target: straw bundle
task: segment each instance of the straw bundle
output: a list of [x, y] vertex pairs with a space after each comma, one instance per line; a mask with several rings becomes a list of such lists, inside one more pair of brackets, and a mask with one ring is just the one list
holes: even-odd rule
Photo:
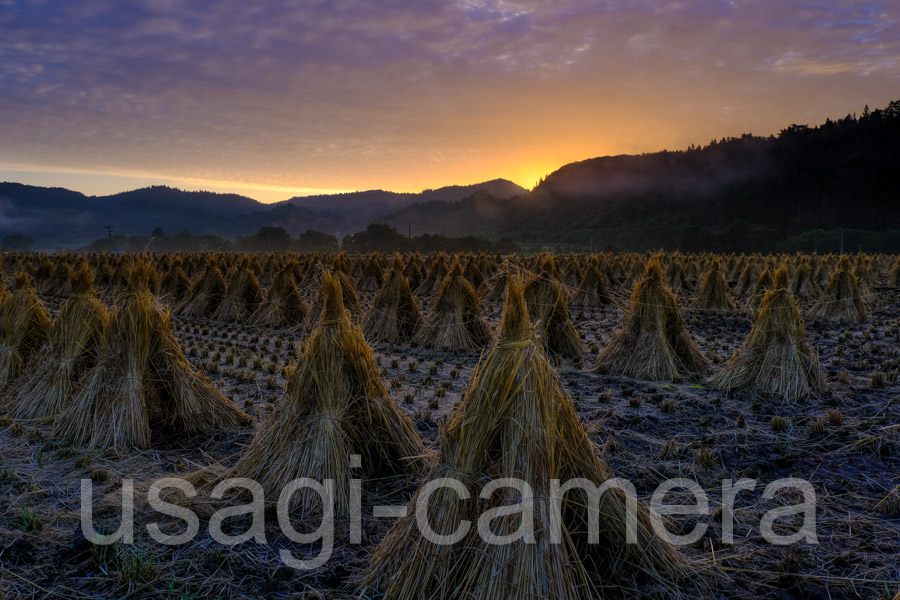
[[553, 308], [559, 291], [558, 271], [551, 255], [546, 255], [541, 260], [539, 273], [530, 279], [524, 288], [524, 295], [530, 317], [535, 321], [542, 321]]
[[109, 286], [110, 289], [106, 292], [113, 292], [127, 287], [128, 281], [128, 276], [130, 261], [128, 255], [118, 255], [113, 272], [110, 277]]
[[101, 262], [96, 268], [95, 286], [96, 285], [98, 289], [104, 290], [109, 286], [114, 273], [112, 267], [106, 262]]
[[[347, 273], [340, 271], [335, 271], [330, 274], [338, 283], [341, 289], [343, 306], [353, 319], [357, 319], [363, 312], [352, 280]], [[325, 272], [321, 266], [318, 269], [319, 290], [315, 302], [307, 314], [305, 324], [307, 331], [313, 331], [320, 323], [326, 303], [325, 290], [322, 285]]]
[[[296, 368], [290, 373], [285, 393], [273, 414], [228, 476], [251, 478], [261, 484], [267, 498], [274, 502], [288, 482], [301, 477], [308, 477], [320, 481], [331, 478], [335, 481], [335, 514], [346, 514], [349, 509], [350, 455], [361, 454], [362, 471], [354, 474], [372, 478], [421, 471], [425, 450], [415, 426], [391, 401], [380, 379], [379, 370], [359, 328], [351, 322], [342, 304], [340, 285], [335, 277], [325, 273], [321, 285], [325, 303], [323, 318], [319, 326], [303, 344]], [[293, 495], [291, 509], [298, 511], [301, 518], [319, 513], [320, 500], [315, 493], [305, 490]]]
[[762, 271], [755, 284], [747, 304], [748, 308], [754, 311], [759, 308], [762, 299], [769, 290], [773, 288], [773, 280], [771, 270], [767, 267]]
[[29, 359], [36, 354], [47, 340], [51, 326], [51, 318], [32, 286], [28, 275], [21, 269], [15, 273], [14, 290], [5, 300], [0, 311], [0, 392], [5, 393], [9, 385], [20, 376]]
[[184, 356], [172, 332], [169, 316], [149, 290], [149, 264], [140, 260], [131, 269], [128, 288], [111, 317], [99, 363], [85, 375], [84, 384], [56, 421], [56, 434], [75, 443], [95, 447], [125, 448], [129, 447], [148, 448], [153, 434], [165, 431], [183, 434], [210, 434], [221, 428], [249, 422], [249, 418], [211, 384], [208, 378], [196, 371]]
[[101, 343], [108, 324], [108, 315], [105, 308], [92, 291], [93, 273], [86, 262], [82, 262], [77, 271], [73, 272], [70, 284], [72, 294], [63, 305], [50, 330], [49, 341], [28, 365], [27, 372], [15, 383], [10, 412], [15, 418], [24, 419], [41, 418], [58, 414], [75, 392], [82, 374], [95, 365], [99, 357]]
[[739, 276], [735, 288], [737, 296], [742, 297], [750, 294], [759, 279], [759, 273], [756, 262], [751, 258], [745, 260], [745, 265]]
[[417, 255], [410, 257], [410, 258], [405, 267], [403, 273], [409, 283], [411, 289], [417, 288], [422, 282], [424, 276], [421, 264], [421, 258]]
[[788, 275], [786, 266], [781, 266], [776, 274], [774, 288], [766, 293], [761, 303], [759, 313], [741, 351], [734, 355], [723, 370], [712, 377], [709, 382], [723, 390], [744, 390], [764, 396], [779, 398], [786, 402], [797, 402], [819, 392], [824, 388], [824, 380], [817, 356], [807, 343], [803, 320], [792, 292], [788, 288]]
[[66, 262], [61, 262], [55, 270], [53, 275], [47, 283], [44, 293], [49, 296], [58, 297], [67, 297], [71, 292], [71, 281], [73, 277], [73, 268]]
[[705, 374], [709, 368], [708, 363], [695, 345], [685, 328], [674, 294], [666, 288], [658, 262], [654, 259], [648, 263], [643, 280], [635, 287], [632, 298], [632, 310], [624, 329], [616, 334], [598, 356], [594, 367], [597, 372], [622, 375], [643, 379], [668, 381]]
[[467, 264], [464, 270], [464, 277], [470, 282], [477, 293], [482, 290], [485, 282], [485, 278], [481, 270], [476, 263], [474, 259], [470, 259]]
[[274, 276], [267, 300], [259, 306], [250, 319], [251, 324], [279, 328], [289, 328], [298, 327], [304, 320], [308, 312], [309, 308], [298, 289], [294, 275], [298, 267], [296, 259], [290, 259]]
[[869, 296], [873, 294], [876, 283], [872, 270], [872, 266], [866, 257], [861, 255], [857, 257], [856, 265], [852, 271], [857, 280], [860, 295], [865, 296]]
[[371, 342], [379, 341], [394, 345], [411, 343], [423, 320], [417, 301], [411, 292], [409, 284], [402, 272], [403, 268], [402, 261], [399, 255], [395, 255], [391, 272], [379, 293], [375, 296], [372, 307], [364, 317], [362, 329], [366, 339]]
[[452, 352], [474, 352], [484, 347], [490, 340], [490, 328], [486, 320], [481, 316], [479, 300], [471, 284], [464, 278], [462, 268], [457, 261], [444, 278], [439, 289], [429, 321], [420, 328], [415, 338], [415, 343], [424, 347]]
[[828, 282], [831, 276], [832, 270], [832, 266], [831, 257], [819, 262], [814, 274], [814, 280], [819, 287], [824, 287]]
[[577, 283], [578, 288], [571, 301], [572, 307], [589, 308], [598, 308], [613, 304], [613, 302], [608, 292], [605, 278], [600, 269], [599, 260], [595, 257], [591, 257], [588, 265], [581, 278]]
[[[362, 583], [381, 592], [387, 600], [477, 599], [482, 600], [530, 600], [541, 598], [576, 600], [600, 597], [600, 587], [626, 586], [634, 592], [643, 579], [671, 583], [690, 572], [689, 564], [671, 547], [653, 534], [646, 507], [638, 504], [637, 545], [625, 544], [625, 496], [614, 488], [603, 495], [599, 504], [599, 545], [587, 542], [589, 509], [580, 492], [565, 496], [560, 508], [562, 543], [552, 543], [549, 530], [556, 510], [552, 502], [551, 481], [584, 478], [598, 485], [613, 476], [605, 463], [600, 460], [557, 376], [531, 332], [521, 286], [513, 280], [509, 286], [499, 339], [474, 372], [468, 390], [442, 434], [438, 461], [427, 479], [451, 478], [463, 484], [473, 497], [464, 501], [448, 488], [437, 488], [424, 508], [433, 531], [445, 536], [456, 530], [462, 518], [474, 523], [486, 509], [520, 502], [518, 494], [504, 487], [487, 500], [479, 499], [480, 487], [491, 480], [516, 477], [531, 486], [534, 498], [534, 536], [527, 543], [489, 544], [482, 539], [474, 526], [458, 544], [437, 545], [425, 537], [417, 523], [418, 494], [373, 553]], [[516, 514], [495, 517], [490, 529], [498, 535], [507, 535], [516, 530], [522, 517]]]
[[680, 257], [674, 256], [671, 258], [666, 271], [666, 281], [670, 289], [677, 294], [683, 292], [690, 292], [692, 288], [681, 262]]
[[718, 259], [713, 259], [707, 272], [703, 277], [698, 295], [689, 305], [689, 309], [717, 311], [730, 311], [735, 309], [736, 305], [729, 292], [728, 285]]
[[582, 281], [583, 273], [578, 261], [576, 261], [575, 257], [570, 254], [564, 270], [563, 281], [567, 286], [574, 287], [578, 285]]
[[438, 291], [444, 280], [448, 271], [446, 255], [442, 254], [437, 255], [431, 268], [422, 282], [414, 292], [418, 295], [430, 295]]
[[374, 255], [366, 264], [357, 286], [359, 292], [376, 292], [380, 290], [384, 283], [383, 267]]
[[888, 282], [888, 286], [893, 287], [900, 287], [900, 257], [897, 257], [894, 262], [890, 272]]
[[302, 276], [299, 281], [298, 287], [303, 290], [316, 288], [317, 290], [321, 276], [321, 264], [318, 255], [313, 255], [310, 259], [308, 263], [304, 265], [305, 269]]
[[641, 280], [645, 271], [645, 266], [643, 262], [640, 258], [633, 258], [631, 261], [629, 270], [625, 275], [623, 279], [622, 286], [626, 288], [632, 288], [638, 284]]
[[862, 323], [868, 319], [868, 311], [861, 295], [856, 277], [850, 270], [848, 258], [843, 256], [819, 299], [810, 309], [808, 314], [810, 318], [839, 323]]
[[507, 258], [491, 280], [492, 284], [490, 289], [484, 298], [490, 302], [504, 302], [509, 281], [513, 274], [513, 270], [517, 270], [518, 267], [514, 266]]
[[34, 273], [34, 286], [37, 291], [43, 294], [49, 294], [54, 284], [53, 280], [56, 270], [56, 265], [45, 256], [39, 264]]
[[170, 267], [166, 271], [160, 283], [160, 293], [161, 299], [171, 306], [177, 305], [192, 294], [192, 283], [184, 270], [180, 259], [176, 259]]
[[532, 278], [526, 286], [524, 292], [528, 312], [537, 329], [538, 337], [547, 353], [556, 359], [564, 358], [580, 359], [584, 350], [579, 336], [570, 318], [566, 291], [558, 281], [542, 277]]
[[818, 297], [821, 291], [815, 281], [811, 266], [808, 261], [804, 260], [797, 268], [791, 285], [791, 289], [795, 297], [804, 299]]
[[225, 295], [227, 288], [224, 276], [218, 267], [209, 261], [203, 274], [193, 287], [193, 294], [185, 298], [175, 311], [183, 316], [192, 317], [211, 317], [218, 307]]
[[255, 274], [249, 267], [249, 261], [245, 258], [231, 276], [226, 293], [212, 317], [217, 320], [236, 322], [245, 322], [257, 309], [262, 301], [261, 287]]

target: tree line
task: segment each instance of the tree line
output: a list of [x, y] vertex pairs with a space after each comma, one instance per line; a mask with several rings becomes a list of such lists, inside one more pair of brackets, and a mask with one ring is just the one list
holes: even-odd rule
[[457, 237], [427, 234], [413, 237], [404, 236], [395, 229], [385, 224], [370, 224], [365, 230], [342, 238], [323, 232], [308, 230], [293, 238], [284, 227], [272, 226], [263, 226], [254, 234], [242, 236], [232, 241], [215, 235], [196, 235], [185, 231], [169, 237], [159, 226], [148, 235], [115, 235], [97, 239], [80, 250], [88, 252], [192, 252], [215, 251], [264, 252], [329, 252], [341, 250], [355, 253], [378, 252], [516, 252], [518, 247], [506, 238], [496, 241], [473, 235]]

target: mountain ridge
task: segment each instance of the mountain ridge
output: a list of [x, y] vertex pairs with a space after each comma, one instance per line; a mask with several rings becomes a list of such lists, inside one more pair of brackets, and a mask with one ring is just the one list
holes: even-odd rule
[[[0, 238], [11, 233], [30, 236], [39, 250], [80, 247], [106, 234], [108, 224], [116, 234], [145, 235], [158, 226], [168, 233], [187, 231], [197, 235], [211, 234], [226, 237], [251, 234], [264, 226], [282, 226], [295, 235], [309, 229], [342, 234], [352, 233], [366, 226], [373, 215], [390, 207], [400, 207], [435, 197], [448, 201], [460, 199], [475, 189], [489, 189], [498, 194], [525, 190], [506, 180], [497, 179], [467, 186], [448, 186], [418, 193], [407, 193], [373, 190], [343, 194], [296, 197], [284, 201], [268, 204], [238, 194], [183, 190], [160, 185], [130, 190], [108, 195], [90, 195], [60, 187], [43, 187], [11, 182], [0, 182]], [[360, 199], [370, 199], [370, 206], [360, 205]]]

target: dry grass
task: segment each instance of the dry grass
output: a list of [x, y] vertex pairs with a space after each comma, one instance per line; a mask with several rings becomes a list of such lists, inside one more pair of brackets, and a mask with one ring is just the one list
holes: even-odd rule
[[96, 365], [109, 319], [105, 308], [92, 291], [93, 274], [86, 262], [82, 262], [77, 271], [72, 272], [70, 286], [72, 294], [62, 307], [50, 330], [49, 341], [28, 365], [27, 371], [16, 383], [10, 394], [12, 403], [9, 411], [16, 419], [33, 419], [54, 416], [62, 411], [67, 401], [75, 394], [83, 373]]
[[255, 274], [249, 267], [249, 261], [245, 258], [234, 271], [229, 281], [226, 293], [212, 317], [218, 320], [236, 322], [246, 322], [262, 303], [262, 294], [259, 282]]
[[851, 272], [847, 257], [843, 255], [837, 268], [830, 278], [818, 301], [810, 308], [809, 313], [810, 318], [837, 323], [861, 323], [866, 321], [868, 317], [868, 311], [860, 291], [856, 275]]
[[112, 314], [99, 363], [85, 375], [84, 384], [55, 422], [56, 434], [77, 444], [103, 448], [146, 448], [151, 446], [153, 429], [191, 434], [210, 434], [222, 428], [247, 423], [250, 419], [210, 383], [208, 378], [194, 369], [184, 356], [172, 332], [168, 314], [149, 291], [149, 265], [139, 260], [130, 273], [128, 290]]
[[283, 329], [293, 329], [301, 326], [309, 310], [297, 286], [294, 274], [298, 267], [297, 261], [292, 259], [285, 264], [274, 276], [266, 301], [261, 303], [250, 319], [251, 324]]
[[708, 270], [703, 277], [698, 294], [688, 306], [689, 309], [728, 312], [736, 309], [736, 305], [729, 292], [729, 288], [718, 259], [713, 259]]
[[[346, 514], [349, 509], [350, 478], [360, 476], [372, 479], [389, 474], [416, 472], [422, 468], [425, 450], [414, 425], [391, 401], [383, 385], [371, 351], [358, 327], [351, 322], [344, 308], [339, 282], [333, 275], [325, 272], [321, 286], [324, 303], [321, 323], [301, 348], [299, 362], [290, 375], [285, 393], [276, 410], [239, 461], [229, 472], [229, 476], [247, 477], [260, 482], [269, 501], [275, 502], [287, 483], [297, 478], [309, 477], [319, 481], [330, 478], [335, 481], [335, 509], [337, 514]], [[291, 509], [298, 511], [300, 518], [319, 513], [321, 502], [312, 490], [303, 490], [292, 497]], [[356, 453], [362, 457], [362, 469], [351, 475], [350, 457]]]
[[193, 287], [193, 294], [183, 299], [174, 312], [187, 317], [211, 317], [218, 308], [227, 291], [227, 285], [221, 270], [214, 263], [208, 263], [203, 274]]
[[568, 293], [552, 275], [553, 269], [545, 269], [542, 276], [533, 277], [525, 287], [524, 294], [529, 315], [537, 329], [537, 336], [547, 354], [556, 359], [567, 359], [580, 360], [584, 350], [579, 336], [570, 317], [567, 299]]
[[9, 387], [22, 373], [29, 360], [38, 353], [48, 339], [51, 326], [51, 320], [48, 312], [32, 286], [30, 278], [22, 269], [15, 273], [15, 289], [3, 302], [0, 312], [0, 394], [7, 394]]
[[691, 339], [685, 327], [675, 296], [664, 284], [658, 262], [654, 259], [647, 266], [644, 277], [634, 289], [631, 312], [622, 331], [617, 333], [597, 357], [594, 368], [598, 372], [621, 375], [649, 380], [670, 381], [702, 376], [708, 372], [709, 364]]
[[472, 352], [484, 347], [490, 341], [490, 327], [487, 322], [481, 315], [480, 302], [471, 284], [463, 275], [462, 268], [457, 261], [444, 278], [439, 290], [430, 319], [420, 328], [415, 338], [415, 343], [427, 348], [456, 352]]
[[614, 303], [609, 294], [605, 278], [600, 269], [599, 261], [596, 257], [592, 256], [588, 265], [579, 280], [577, 289], [572, 296], [570, 303], [571, 307], [586, 308], [601, 308]]
[[761, 303], [759, 313], [743, 347], [736, 356], [731, 359], [724, 369], [711, 378], [711, 383], [724, 390], [744, 390], [765, 396], [778, 398], [786, 402], [795, 402], [821, 392], [824, 386], [824, 379], [816, 353], [809, 346], [802, 317], [792, 293], [787, 287], [787, 269], [782, 265], [775, 277], [776, 288], [767, 292]]
[[364, 317], [362, 329], [366, 339], [372, 342], [381, 342], [397, 345], [410, 344], [423, 321], [416, 298], [412, 295], [409, 284], [403, 273], [402, 259], [398, 255], [394, 257], [391, 271], [381, 290], [374, 298], [372, 306]]
[[[459, 545], [437, 545], [422, 536], [416, 523], [414, 502], [408, 509], [408, 516], [398, 521], [374, 551], [364, 582], [392, 600], [426, 600], [442, 598], [470, 598], [506, 600], [541, 598], [572, 600], [596, 597], [602, 586], [633, 588], [647, 581], [677, 588], [676, 580], [692, 571], [686, 561], [672, 548], [653, 535], [645, 509], [641, 508], [638, 528], [640, 543], [636, 546], [624, 545], [624, 497], [614, 493], [605, 495], [600, 505], [600, 545], [587, 545], [585, 535], [588, 512], [583, 502], [568, 495], [561, 508], [565, 543], [551, 544], [549, 530], [551, 521], [550, 480], [583, 477], [599, 484], [612, 475], [599, 458], [558, 379], [531, 330], [521, 287], [513, 280], [509, 286], [499, 339], [475, 371], [464, 399], [455, 410], [441, 440], [439, 460], [428, 479], [454, 477], [472, 490], [491, 479], [514, 477], [527, 481], [535, 493], [535, 533], [532, 543], [490, 545], [472, 531]], [[427, 512], [434, 531], [445, 535], [455, 530], [461, 518], [475, 521], [484, 509], [520, 501], [509, 488], [486, 501], [462, 501], [454, 492], [442, 487], [431, 497]], [[518, 515], [495, 518], [491, 531], [504, 536], [518, 529]]]

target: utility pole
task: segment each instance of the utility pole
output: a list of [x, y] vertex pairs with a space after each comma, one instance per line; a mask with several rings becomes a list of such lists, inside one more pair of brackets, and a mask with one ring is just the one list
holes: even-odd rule
[[106, 227], [108, 235], [108, 239], [111, 239], [112, 229], [113, 228], [109, 225], [106, 226]]
[[818, 230], [815, 230], [814, 235], [814, 254], [817, 254], [818, 246]]

